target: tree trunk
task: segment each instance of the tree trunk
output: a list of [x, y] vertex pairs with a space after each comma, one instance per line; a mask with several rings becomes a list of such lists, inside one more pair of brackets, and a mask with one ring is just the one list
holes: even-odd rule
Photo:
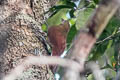
[[[40, 56], [41, 55], [47, 55], [47, 52], [43, 43], [43, 40], [46, 39], [46, 33], [44, 33], [41, 29], [41, 25], [49, 15], [51, 13], [44, 14], [49, 8], [55, 4], [57, 0], [18, 0], [0, 0], [0, 80], [7, 74], [15, 67], [21, 62], [22, 62], [24, 57], [32, 55]], [[47, 65], [36, 66], [34, 65], [35, 66], [30, 66], [29, 68], [25, 70], [21, 77], [20, 77], [16, 80], [52, 80], [54, 79], [53, 75], [51, 71]]]

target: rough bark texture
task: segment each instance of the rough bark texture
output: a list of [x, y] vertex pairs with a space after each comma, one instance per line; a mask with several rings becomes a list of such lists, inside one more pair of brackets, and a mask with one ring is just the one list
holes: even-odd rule
[[[9, 73], [11, 69], [12, 69], [21, 62], [22, 62], [23, 58], [30, 55], [34, 55], [38, 56], [43, 55], [48, 55], [45, 53], [47, 53], [43, 44], [42, 41], [46, 36], [46, 35], [41, 29], [41, 24], [44, 23], [45, 19], [47, 18], [49, 14], [44, 14], [57, 0], [18, 0], [13, 0], [14, 5], [13, 3], [12, 5], [12, 0], [0, 0], [0, 80], [4, 77], [5, 74]], [[53, 75], [50, 69], [49, 70], [49, 66], [43, 65], [41, 66], [31, 66], [27, 69], [25, 70], [23, 75], [16, 80], [47, 80], [51, 79], [53, 80]], [[39, 40], [38, 38], [39, 36]]]

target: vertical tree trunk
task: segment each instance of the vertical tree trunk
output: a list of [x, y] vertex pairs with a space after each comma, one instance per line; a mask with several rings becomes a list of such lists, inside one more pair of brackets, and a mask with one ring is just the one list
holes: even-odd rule
[[[0, 0], [0, 80], [8, 73], [9, 73], [11, 69], [12, 69], [21, 62], [22, 62], [24, 57], [31, 55], [35, 55], [37, 56], [44, 55], [48, 55], [45, 53], [47, 53], [44, 46], [42, 42], [43, 38], [45, 39], [46, 35], [41, 29], [41, 25], [45, 20], [48, 17], [49, 13], [48, 14], [44, 14], [52, 5], [56, 3], [57, 0], [18, 0]], [[25, 70], [23, 75], [22, 76], [17, 79], [19, 80], [46, 80], [51, 79], [53, 80], [53, 75], [51, 71], [48, 66], [44, 65], [40, 65], [42, 66], [31, 66], [27, 69]], [[39, 40], [38, 38], [39, 36]]]

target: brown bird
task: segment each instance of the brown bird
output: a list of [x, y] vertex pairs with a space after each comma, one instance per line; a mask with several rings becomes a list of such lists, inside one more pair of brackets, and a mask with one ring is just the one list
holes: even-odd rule
[[62, 24], [54, 26], [49, 27], [48, 30], [48, 38], [51, 44], [52, 48], [52, 56], [59, 56], [63, 53], [66, 46], [66, 42], [67, 34], [70, 28], [69, 26], [69, 22], [68, 21], [64, 21]]

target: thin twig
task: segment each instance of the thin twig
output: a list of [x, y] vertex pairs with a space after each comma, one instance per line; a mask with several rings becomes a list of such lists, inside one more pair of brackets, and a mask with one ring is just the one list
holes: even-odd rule
[[96, 44], [102, 43], [102, 42], [114, 39], [115, 38], [119, 36], [115, 36], [120, 33], [120, 31], [119, 31], [117, 32], [116, 33], [109, 36], [102, 40], [96, 42]]

